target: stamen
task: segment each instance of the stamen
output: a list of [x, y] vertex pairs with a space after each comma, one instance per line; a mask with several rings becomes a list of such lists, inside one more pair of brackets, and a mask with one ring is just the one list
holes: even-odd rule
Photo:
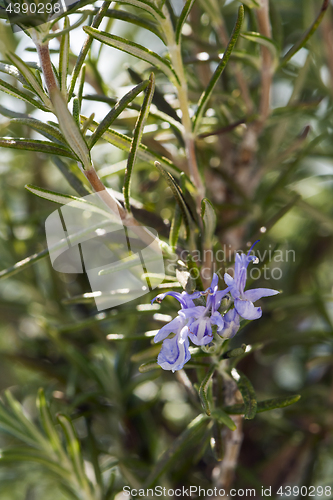
[[247, 256], [249, 256], [251, 251], [252, 251], [253, 247], [259, 242], [261, 241], [259, 240], [258, 240], [254, 243], [253, 244], [250, 248], [247, 254]]

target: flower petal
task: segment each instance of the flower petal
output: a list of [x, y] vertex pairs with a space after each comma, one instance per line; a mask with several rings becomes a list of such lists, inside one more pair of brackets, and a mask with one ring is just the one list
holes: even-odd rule
[[211, 315], [210, 320], [211, 324], [215, 325], [219, 328], [217, 328], [217, 332], [221, 331], [223, 329], [224, 325], [224, 320], [219, 312], [215, 312]]
[[238, 288], [241, 294], [244, 292], [245, 284], [246, 286], [247, 272], [247, 268], [245, 267], [243, 267], [240, 272], [239, 276], [238, 277]]
[[227, 312], [223, 317], [224, 321], [224, 328], [220, 334], [221, 336], [225, 338], [229, 338], [229, 339], [234, 337], [238, 331], [240, 327], [240, 317], [235, 308]]
[[245, 319], [252, 320], [260, 318], [262, 315], [262, 311], [260, 307], [255, 307], [251, 301], [239, 299], [235, 299], [235, 308], [238, 314]]
[[194, 307], [195, 307], [193, 300], [198, 298], [201, 297], [201, 292], [194, 292], [191, 294], [186, 293], [188, 292], [184, 292], [182, 293], [182, 297], [185, 301], [186, 305], [187, 308]]
[[205, 317], [197, 320], [189, 324], [189, 337], [194, 344], [199, 346], [209, 344], [213, 338], [211, 325], [209, 317]]
[[204, 314], [206, 309], [204, 306], [195, 306], [190, 308], [184, 309], [183, 309], [178, 313], [180, 314], [186, 318], [198, 318]]
[[266, 288], [256, 288], [258, 289], [253, 289], [245, 291], [244, 293], [244, 297], [248, 300], [252, 302], [254, 302], [258, 300], [263, 297], [272, 296], [278, 294], [279, 292], [275, 290]]
[[210, 287], [210, 288], [212, 291], [212, 292], [216, 291], [216, 290], [218, 287], [218, 283], [219, 279], [217, 274], [215, 272], [213, 275], [212, 281]]
[[230, 286], [229, 289], [231, 296], [235, 299], [240, 297], [241, 293], [238, 286], [234, 285], [232, 286]]
[[244, 267], [244, 262], [243, 255], [246, 256], [243, 254], [236, 253], [235, 257], [234, 276], [235, 281], [236, 281], [236, 277], [240, 275], [239, 274], [241, 270], [242, 267]]
[[153, 304], [155, 300], [159, 303], [167, 296], [169, 296], [169, 295], [175, 298], [180, 302], [183, 307], [187, 307], [187, 305], [184, 297], [178, 292], [174, 292], [170, 291], [172, 292], [167, 292], [157, 295], [153, 300], [152, 298], [151, 304]]
[[171, 339], [164, 340], [160, 354], [159, 352], [157, 363], [165, 370], [170, 370], [174, 371], [182, 369], [185, 363], [188, 362], [191, 357], [189, 350], [188, 329], [186, 325], [177, 336]]
[[217, 292], [215, 296], [214, 305], [213, 303], [212, 310], [213, 312], [218, 310], [221, 304], [222, 299], [230, 292], [230, 288], [229, 287], [225, 289]]
[[227, 286], [232, 286], [234, 282], [234, 278], [232, 277], [227, 273], [225, 273], [224, 276], [224, 280]]
[[184, 325], [186, 321], [186, 319], [179, 316], [173, 319], [173, 320], [162, 327], [159, 331], [154, 338], [154, 343], [160, 342], [161, 341], [165, 339], [170, 333], [174, 333], [177, 334]]
[[207, 292], [211, 294], [218, 290], [218, 276], [215, 272], [213, 275], [213, 277], [211, 283], [211, 284], [207, 289], [202, 292], [201, 291], [201, 295], [203, 295], [207, 293]]

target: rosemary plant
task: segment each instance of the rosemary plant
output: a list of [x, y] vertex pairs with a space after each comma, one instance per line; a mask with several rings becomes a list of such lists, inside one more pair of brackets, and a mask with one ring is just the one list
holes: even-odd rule
[[[244, 496], [249, 487], [255, 496], [331, 496], [331, 460], [332, 297], [332, 149], [333, 15], [328, 1], [224, 0], [121, 0], [98, 2], [0, 2], [0, 111], [1, 117], [0, 210], [1, 263], [0, 284], [2, 391], [0, 406], [0, 500], [33, 499], [119, 500], [126, 497], [175, 496], [212, 497]], [[93, 266], [91, 261], [112, 251], [118, 260]], [[87, 240], [93, 245], [87, 265]], [[92, 269], [100, 280], [93, 288]]]

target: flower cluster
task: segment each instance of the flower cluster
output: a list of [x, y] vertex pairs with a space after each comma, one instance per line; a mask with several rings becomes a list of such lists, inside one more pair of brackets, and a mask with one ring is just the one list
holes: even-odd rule
[[[163, 340], [162, 348], [158, 356], [158, 363], [163, 369], [175, 371], [183, 368], [184, 364], [188, 362], [191, 356], [189, 350], [189, 339], [197, 346], [208, 345], [213, 339], [213, 330], [212, 326], [216, 326], [216, 333], [226, 339], [233, 338], [240, 328], [240, 318], [251, 320], [260, 318], [262, 314], [261, 308], [252, 304], [261, 298], [274, 295], [280, 292], [272, 289], [260, 288], [244, 291], [246, 283], [247, 269], [250, 262], [256, 262], [257, 258], [250, 254], [254, 244], [247, 254], [236, 254], [234, 273], [234, 278], [225, 272], [224, 279], [227, 286], [224, 290], [218, 290], [218, 276], [214, 273], [211, 286], [203, 292], [186, 293], [168, 292], [159, 295], [153, 299], [152, 304], [155, 300], [160, 302], [168, 295], [172, 296], [177, 299], [181, 306], [177, 317], [160, 329], [154, 339], [155, 344]], [[234, 302], [234, 308], [230, 309], [223, 315], [219, 312], [222, 299], [227, 296], [231, 296]], [[206, 305], [196, 305], [194, 300], [206, 296]], [[173, 338], [167, 338], [171, 333], [175, 334]]]

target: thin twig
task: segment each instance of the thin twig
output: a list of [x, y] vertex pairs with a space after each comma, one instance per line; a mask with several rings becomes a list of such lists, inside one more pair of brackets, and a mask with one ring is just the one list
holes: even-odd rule
[[[239, 415], [230, 416], [237, 426], [236, 430], [232, 431], [226, 428], [224, 435], [224, 441], [225, 451], [223, 460], [217, 465], [213, 471], [213, 477], [214, 485], [217, 490], [223, 489], [225, 492], [225, 498], [230, 497], [229, 493], [234, 479], [235, 470], [237, 466], [240, 449], [243, 440], [242, 423], [243, 417]], [[224, 405], [233, 405], [240, 402], [237, 385], [233, 379], [223, 370], [228, 366], [229, 360], [224, 360], [222, 363], [221, 370], [224, 381], [223, 389], [224, 393]]]
[[209, 132], [198, 135], [199, 140], [200, 139], [204, 139], [204, 138], [216, 135], [221, 135], [229, 132], [233, 130], [238, 127], [238, 126], [243, 124], [248, 123], [248, 119], [246, 117], [237, 121], [226, 126], [220, 128], [214, 131]]
[[[241, 148], [240, 159], [240, 164], [246, 166], [252, 163], [253, 156], [257, 149], [258, 139], [262, 131], [266, 121], [269, 116], [271, 111], [270, 106], [270, 93], [273, 75], [273, 64], [272, 55], [270, 51], [267, 47], [263, 46], [261, 48], [262, 59], [261, 70], [261, 90], [259, 108], [259, 116], [255, 122], [246, 131]], [[257, 11], [258, 26], [260, 34], [268, 38], [271, 38], [271, 28], [269, 16], [269, 0], [261, 0], [261, 7]], [[252, 188], [249, 184], [249, 189], [253, 189]]]
[[198, 168], [195, 149], [195, 140], [192, 127], [192, 121], [189, 112], [189, 104], [187, 84], [181, 52], [181, 45], [176, 43], [174, 30], [168, 9], [164, 5], [163, 12], [165, 19], [161, 23], [169, 51], [172, 64], [180, 83], [176, 81], [174, 83], [177, 91], [179, 103], [182, 115], [182, 123], [184, 127], [184, 132], [183, 136], [185, 144], [186, 154], [188, 162], [190, 177], [197, 190], [197, 210], [199, 214], [201, 210], [201, 200], [205, 194], [205, 189]]

